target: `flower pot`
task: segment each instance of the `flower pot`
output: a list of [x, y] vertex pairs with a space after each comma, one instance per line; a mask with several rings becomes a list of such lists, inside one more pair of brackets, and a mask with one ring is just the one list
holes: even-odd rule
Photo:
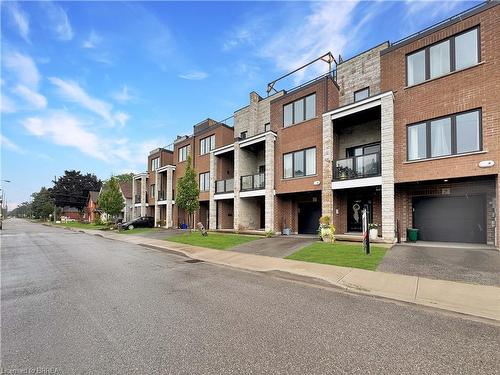
[[371, 228], [373, 229], [369, 229], [369, 238], [372, 240], [376, 240], [378, 236], [378, 229], [376, 228]]

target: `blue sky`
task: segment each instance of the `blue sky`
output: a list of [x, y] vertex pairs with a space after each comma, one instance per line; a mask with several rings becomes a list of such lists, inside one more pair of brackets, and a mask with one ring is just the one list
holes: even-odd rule
[[[248, 104], [248, 94], [253, 90], [264, 96], [267, 82], [329, 51], [345, 59], [386, 40], [394, 41], [474, 5], [470, 2], [415, 2], [411, 1], [383, 2], [94, 2], [5, 2], [1, 2], [1, 133], [2, 179], [12, 180], [10, 184], [3, 183], [10, 208], [25, 200], [42, 186], [50, 186], [54, 175], [61, 175], [66, 168], [96, 173], [103, 180], [112, 174], [145, 169], [148, 150], [170, 144], [177, 134], [189, 134], [194, 124], [208, 117], [220, 120], [232, 115], [233, 111]], [[286, 88], [326, 71], [326, 65], [317, 64], [280, 85], [277, 89]]]

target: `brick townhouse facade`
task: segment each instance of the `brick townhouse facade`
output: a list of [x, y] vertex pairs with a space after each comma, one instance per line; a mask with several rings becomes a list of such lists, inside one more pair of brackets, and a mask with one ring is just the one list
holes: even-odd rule
[[405, 240], [407, 227], [418, 228], [422, 240], [492, 243], [500, 243], [499, 222], [496, 218], [499, 212], [500, 110], [498, 95], [500, 88], [499, 50], [500, 40], [500, 9], [496, 3], [488, 2], [396, 43], [384, 42], [347, 60], [339, 60], [332, 71], [292, 89], [279, 91], [264, 98], [252, 91], [248, 105], [235, 111], [232, 126], [209, 119], [194, 126], [192, 135], [177, 137], [172, 150], [156, 149], [148, 156], [148, 171], [133, 177], [134, 215], [152, 215], [159, 226], [178, 227], [187, 222], [184, 212], [175, 205], [175, 188], [177, 181], [184, 173], [187, 155], [192, 156], [200, 188], [200, 208], [194, 218], [212, 230], [248, 231], [253, 230], [299, 233], [316, 233], [319, 217], [324, 214], [331, 217], [339, 235], [359, 235], [361, 230], [361, 211], [366, 208], [371, 222], [378, 224], [380, 241], [393, 242], [398, 235]]

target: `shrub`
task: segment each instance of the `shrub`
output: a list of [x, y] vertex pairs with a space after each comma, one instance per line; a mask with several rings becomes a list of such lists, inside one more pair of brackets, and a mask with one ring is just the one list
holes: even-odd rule
[[266, 238], [270, 238], [273, 237], [274, 233], [274, 231], [272, 230], [268, 230], [266, 231], [265, 232], [265, 236]]
[[330, 223], [330, 216], [326, 215], [322, 216], [321, 216], [319, 220], [320, 226], [323, 225], [329, 225]]

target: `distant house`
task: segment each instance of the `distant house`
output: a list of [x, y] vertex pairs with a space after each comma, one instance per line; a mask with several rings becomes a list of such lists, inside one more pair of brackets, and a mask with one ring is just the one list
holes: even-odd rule
[[80, 221], [82, 218], [80, 211], [75, 207], [65, 206], [61, 209], [60, 216], [61, 220], [64, 221], [70, 219], [68, 220], [73, 220]]
[[89, 222], [93, 222], [96, 218], [100, 216], [100, 212], [98, 208], [97, 201], [99, 195], [99, 191], [90, 191], [88, 196], [87, 201], [85, 208], [85, 220]]
[[125, 204], [125, 205], [122, 211], [122, 217], [123, 221], [127, 221], [132, 219], [132, 214], [133, 204], [132, 199], [133, 195], [132, 190], [132, 182], [121, 182], [119, 185], [121, 193], [122, 193]]

